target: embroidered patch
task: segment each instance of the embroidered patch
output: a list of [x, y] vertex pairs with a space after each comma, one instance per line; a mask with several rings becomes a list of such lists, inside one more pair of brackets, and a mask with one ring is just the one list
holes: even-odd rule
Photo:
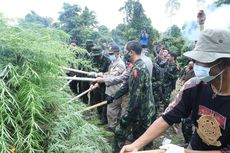
[[198, 125], [197, 132], [198, 134], [202, 140], [202, 141], [208, 145], [217, 146], [221, 146], [221, 142], [219, 141], [217, 141], [222, 134], [221, 133], [220, 127], [218, 122], [217, 121], [213, 116], [207, 115], [202, 115], [199, 119], [198, 121], [197, 119]]
[[138, 72], [135, 68], [134, 73], [134, 78], [138, 78]]

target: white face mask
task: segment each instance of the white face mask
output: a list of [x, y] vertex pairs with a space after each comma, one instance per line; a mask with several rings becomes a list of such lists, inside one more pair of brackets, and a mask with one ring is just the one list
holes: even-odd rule
[[109, 55], [109, 59], [113, 62], [117, 59], [115, 55]]
[[194, 65], [194, 72], [196, 77], [200, 78], [200, 80], [205, 82], [209, 82], [213, 80], [218, 76], [223, 73], [224, 70], [221, 71], [221, 72], [214, 76], [210, 76], [210, 69], [215, 66], [221, 63], [221, 62], [218, 63], [210, 67], [206, 67], [195, 64]]
[[195, 76], [201, 78], [201, 77], [205, 77], [210, 76], [209, 73], [211, 68], [207, 67], [199, 66], [201, 65], [194, 64], [193, 70], [194, 69]]

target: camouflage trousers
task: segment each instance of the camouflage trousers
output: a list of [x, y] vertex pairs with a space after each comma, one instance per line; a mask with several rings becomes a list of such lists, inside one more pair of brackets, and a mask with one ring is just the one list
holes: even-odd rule
[[[121, 119], [118, 125], [115, 129], [115, 133], [113, 143], [113, 153], [119, 153], [119, 152], [123, 146], [124, 146], [128, 136], [129, 136], [131, 133], [134, 139], [135, 140], [141, 136], [147, 129], [151, 124], [151, 121], [137, 121], [130, 123], [132, 122], [126, 123], [122, 122], [122, 119]], [[152, 147], [152, 142], [150, 143], [143, 148], [145, 149], [151, 149]]]
[[172, 90], [172, 88], [170, 87], [164, 87], [163, 90], [163, 98], [162, 102], [164, 107], [164, 110], [167, 108], [170, 102], [170, 98]]
[[155, 102], [156, 112], [158, 113], [160, 109], [160, 104], [163, 98], [162, 95], [162, 90], [160, 86], [160, 84], [157, 89], [156, 86], [153, 90], [154, 102]]

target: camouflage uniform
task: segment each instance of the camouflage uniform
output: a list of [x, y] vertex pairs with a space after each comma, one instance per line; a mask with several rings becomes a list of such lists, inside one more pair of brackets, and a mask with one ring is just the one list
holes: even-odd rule
[[[83, 50], [83, 51], [79, 53], [77, 51], [75, 59], [79, 60], [78, 63], [71, 63], [70, 66], [72, 68], [87, 71], [91, 71], [91, 69], [87, 68], [85, 65], [87, 62], [90, 66], [91, 62], [87, 60], [90, 60], [90, 56], [88, 52]], [[72, 80], [69, 84], [69, 86], [72, 92], [77, 95], [81, 93], [89, 88], [89, 83], [87, 82]], [[87, 77], [85, 76], [87, 75], [78, 73], [76, 72], [70, 71], [66, 74], [69, 76], [83, 77]], [[81, 99], [84, 103], [88, 103], [88, 99], [87, 95], [83, 95], [81, 98]], [[71, 49], [74, 53], [79, 48], [77, 47], [71, 47]]]
[[171, 93], [175, 87], [175, 82], [177, 79], [177, 65], [174, 63], [167, 62], [167, 63], [164, 68], [164, 72], [163, 85], [163, 101], [164, 109], [167, 108], [168, 105], [170, 101], [170, 97]]
[[[107, 72], [110, 64], [112, 62], [109, 59], [102, 54], [101, 50], [97, 49], [92, 49], [91, 56], [93, 64], [94, 67], [98, 68], [98, 72]], [[90, 104], [93, 105], [99, 102], [105, 101], [106, 97], [105, 92], [105, 84], [100, 84], [100, 87], [95, 89], [96, 90], [91, 91], [90, 96]], [[107, 106], [106, 105], [97, 108], [99, 115], [99, 117], [101, 121], [103, 124], [107, 123], [107, 118], [106, 113], [107, 109], [106, 111]]]
[[155, 109], [154, 100], [152, 92], [152, 87], [150, 75], [146, 65], [144, 63], [141, 59], [138, 59], [135, 63], [132, 69], [127, 83], [123, 85], [121, 89], [115, 94], [114, 98], [116, 99], [120, 97], [126, 93], [129, 92], [129, 100], [127, 108], [125, 113], [121, 118], [118, 125], [115, 130], [114, 142], [113, 143], [114, 152], [117, 153], [125, 143], [126, 140], [128, 135], [132, 133], [132, 134], [135, 140], [136, 139], [143, 134], [145, 130], [149, 127], [153, 120], [155, 120]]
[[154, 98], [157, 111], [159, 111], [160, 105], [160, 101], [162, 101], [162, 96], [163, 98], [162, 91], [162, 80], [163, 76], [162, 67], [161, 69], [157, 63], [153, 63], [152, 78], [152, 86], [153, 94]]

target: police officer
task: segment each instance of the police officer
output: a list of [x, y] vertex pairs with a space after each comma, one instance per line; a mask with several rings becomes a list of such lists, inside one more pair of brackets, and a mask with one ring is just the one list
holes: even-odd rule
[[[114, 43], [110, 45], [109, 52], [109, 58], [111, 61], [111, 65], [110, 63], [108, 72], [104, 73], [102, 77], [118, 76], [122, 74], [125, 70], [126, 69], [125, 64], [120, 57], [119, 51], [120, 53], [120, 48]], [[117, 99], [112, 103], [107, 105], [107, 112], [108, 126], [110, 131], [112, 131], [114, 130], [118, 120], [120, 117], [121, 113], [122, 97]], [[111, 86], [106, 86], [106, 90], [105, 92], [107, 96], [108, 97], [112, 96], [113, 97], [115, 93], [119, 90], [122, 84], [120, 84], [122, 83]]]

